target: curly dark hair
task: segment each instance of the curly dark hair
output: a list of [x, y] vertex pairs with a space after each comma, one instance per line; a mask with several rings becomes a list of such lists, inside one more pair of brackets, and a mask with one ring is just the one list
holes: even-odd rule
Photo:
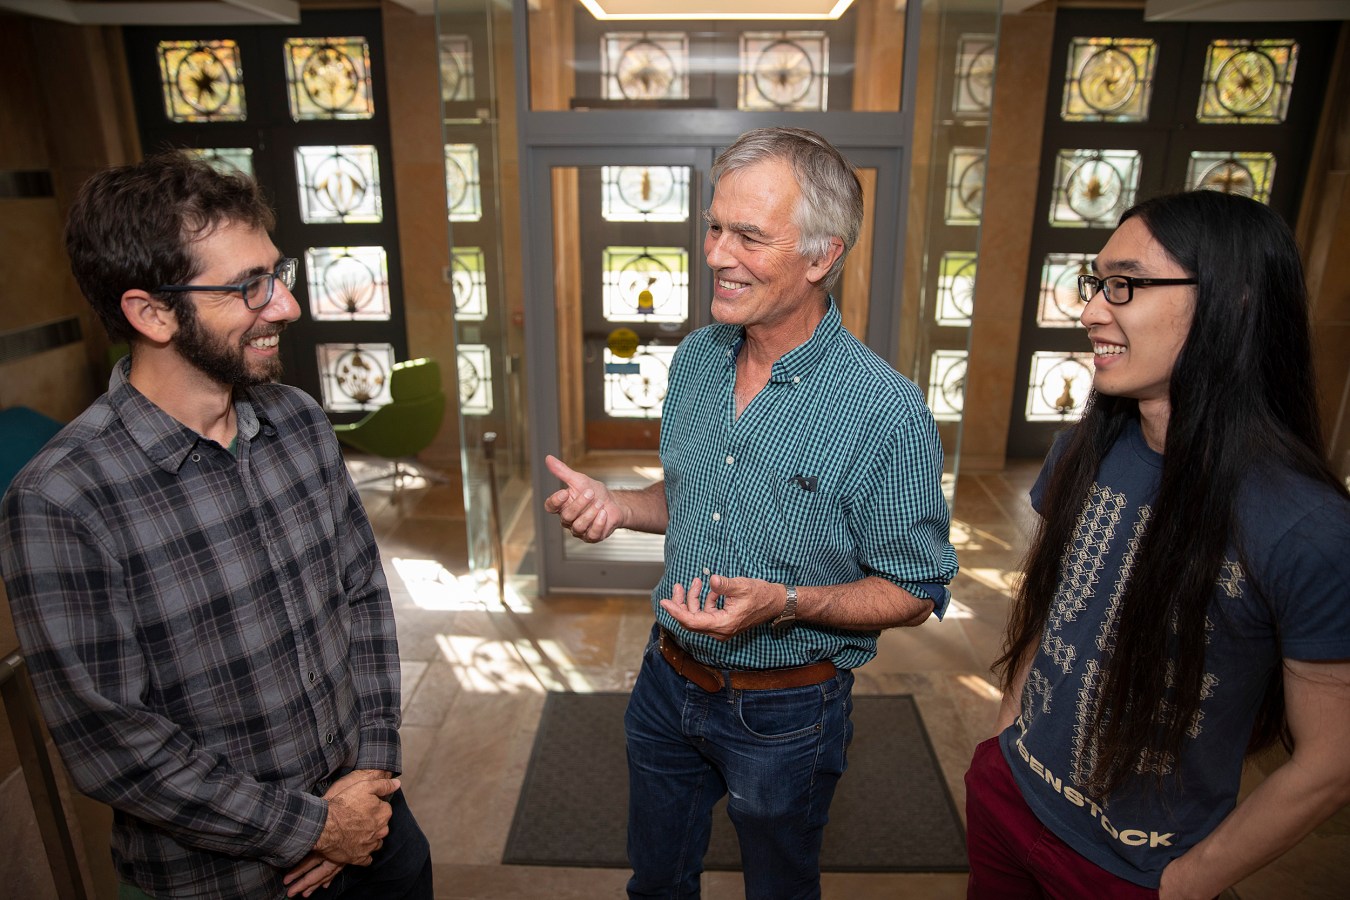
[[65, 237], [72, 272], [80, 288], [114, 341], [129, 341], [134, 334], [121, 309], [121, 296], [131, 288], [151, 291], [159, 285], [189, 283], [199, 270], [191, 246], [225, 223], [237, 223], [271, 232], [276, 218], [255, 180], [240, 173], [221, 173], [206, 162], [181, 150], [153, 155], [140, 163], [106, 169], [89, 178], [80, 188], [68, 216]]

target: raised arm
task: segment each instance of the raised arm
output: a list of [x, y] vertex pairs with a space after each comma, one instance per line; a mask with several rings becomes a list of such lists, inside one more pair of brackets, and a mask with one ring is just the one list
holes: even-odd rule
[[547, 512], [558, 515], [563, 527], [582, 540], [591, 543], [602, 541], [620, 528], [664, 535], [668, 524], [668, 513], [663, 480], [640, 490], [611, 490], [602, 483], [570, 468], [551, 454], [545, 458], [546, 467], [566, 485], [545, 499], [544, 505]]

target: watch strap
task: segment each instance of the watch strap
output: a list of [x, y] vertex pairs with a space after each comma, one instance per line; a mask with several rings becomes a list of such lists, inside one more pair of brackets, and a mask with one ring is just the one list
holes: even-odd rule
[[787, 597], [783, 612], [772, 621], [773, 627], [783, 627], [789, 625], [797, 619], [797, 606], [798, 600], [797, 587], [793, 585], [785, 585]]

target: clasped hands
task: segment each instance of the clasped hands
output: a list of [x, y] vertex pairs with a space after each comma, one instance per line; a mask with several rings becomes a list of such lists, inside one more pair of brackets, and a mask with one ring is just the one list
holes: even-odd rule
[[685, 628], [724, 641], [749, 628], [777, 617], [786, 605], [786, 589], [784, 585], [752, 578], [731, 578], [714, 574], [709, 577], [707, 597], [703, 597], [703, 579], [695, 578], [687, 590], [677, 582], [672, 589], [672, 597], [660, 600], [660, 606]]
[[345, 865], [370, 865], [374, 852], [380, 849], [387, 834], [392, 809], [386, 798], [398, 790], [400, 783], [386, 772], [374, 770], [356, 770], [338, 779], [322, 797], [328, 802], [328, 817], [315, 848], [290, 870], [283, 879], [288, 897], [309, 896], [317, 889], [328, 886]]

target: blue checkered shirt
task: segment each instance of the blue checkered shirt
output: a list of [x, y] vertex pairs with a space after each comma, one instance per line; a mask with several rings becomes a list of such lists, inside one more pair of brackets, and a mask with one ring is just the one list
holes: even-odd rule
[[236, 398], [237, 456], [169, 417], [129, 384], [123, 363], [113, 374], [108, 392], [52, 440], [15, 479], [0, 508], [0, 563], [19, 636], [52, 735], [78, 789], [115, 808], [111, 849], [119, 878], [160, 897], [269, 898], [285, 896], [280, 876], [315, 846], [327, 816], [321, 795], [332, 778], [352, 768], [400, 770], [398, 656], [390, 598], [369, 523], [346, 471], [331, 426], [317, 405], [299, 390], [277, 385], [253, 387]]
[[763, 623], [724, 642], [687, 631], [657, 605], [674, 587], [711, 573], [801, 586], [840, 585], [876, 576], [933, 601], [940, 617], [950, 598], [945, 586], [958, 570], [949, 537], [949, 513], [941, 489], [943, 455], [935, 423], [917, 387], [846, 331], [833, 300], [811, 338], [775, 362], [769, 382], [737, 419], [734, 411], [735, 360], [744, 340], [742, 327], [717, 324], [694, 331], [682, 342], [673, 359], [663, 412], [660, 445], [669, 518], [665, 542], [665, 575], [651, 596], [657, 617], [699, 661], [722, 668], [759, 669], [798, 666], [825, 659], [852, 669], [874, 658], [879, 632], [842, 630], [800, 622], [782, 631]]

